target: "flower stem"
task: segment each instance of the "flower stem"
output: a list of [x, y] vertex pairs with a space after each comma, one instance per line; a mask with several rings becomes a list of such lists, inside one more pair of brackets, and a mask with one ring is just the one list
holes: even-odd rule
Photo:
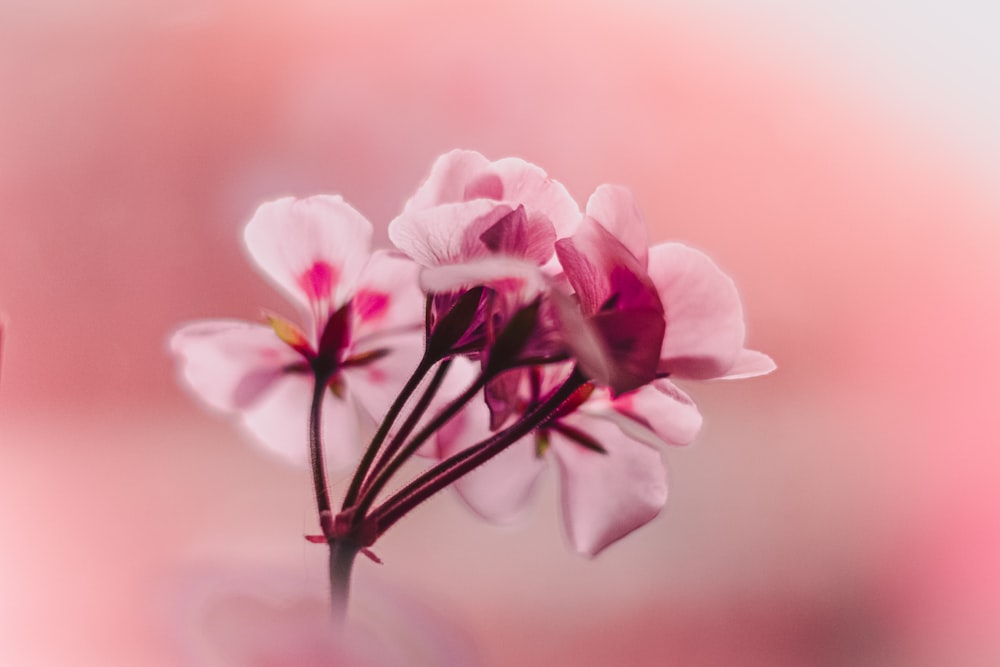
[[423, 394], [396, 433], [370, 469], [370, 473], [362, 486], [361, 492], [364, 493], [386, 465], [402, 446], [425, 412], [439, 389], [452, 363], [452, 358], [442, 361]]
[[370, 515], [369, 520], [374, 522], [376, 538], [381, 535], [397, 521], [418, 505], [469, 472], [500, 453], [542, 424], [588, 380], [578, 368], [574, 368], [573, 372], [559, 388], [510, 427], [438, 464], [415, 479], [387, 500]]
[[353, 565], [360, 548], [357, 544], [348, 539], [335, 539], [328, 542], [330, 550], [329, 555], [329, 567], [330, 589], [333, 619], [335, 628], [339, 631], [344, 627], [350, 592], [351, 576]]
[[[329, 517], [331, 513], [331, 506], [326, 471], [322, 439], [321, 417], [323, 400], [330, 377], [326, 374], [316, 372], [309, 419], [309, 444], [313, 483], [317, 507], [321, 525], [324, 525], [324, 517]], [[329, 537], [324, 526], [324, 535]]]
[[348, 539], [336, 539], [333, 534], [333, 520], [325, 464], [322, 436], [322, 404], [330, 377], [328, 373], [316, 372], [309, 420], [309, 439], [313, 481], [320, 524], [329, 547], [329, 571], [332, 614], [335, 628], [340, 631], [344, 625], [349, 596], [350, 580], [353, 564], [360, 547]]
[[459, 396], [450, 403], [416, 434], [410, 442], [400, 449], [396, 456], [387, 462], [377, 476], [367, 485], [357, 505], [353, 519], [355, 527], [364, 522], [366, 512], [372, 505], [378, 494], [389, 480], [408, 458], [413, 455], [428, 438], [435, 433], [464, 407], [485, 385], [489, 379], [488, 375], [480, 374], [478, 378]]
[[346, 510], [355, 504], [366, 478], [380, 448], [388, 434], [393, 423], [414, 391], [435, 362], [425, 354], [409, 379], [393, 402], [378, 428], [357, 467], [342, 504], [342, 509]]

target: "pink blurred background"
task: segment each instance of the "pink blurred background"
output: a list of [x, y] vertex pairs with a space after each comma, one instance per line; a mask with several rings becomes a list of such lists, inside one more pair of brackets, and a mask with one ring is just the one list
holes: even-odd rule
[[[289, 0], [267, 10], [230, 2], [121, 3], [101, 0], [81, 6], [55, 1], [0, 6], [0, 315], [6, 323], [0, 392], [0, 646], [6, 665], [246, 665], [261, 636], [300, 650], [267, 664], [305, 664], [308, 626], [320, 612], [306, 591], [322, 588], [323, 551], [301, 539], [314, 526], [308, 478], [255, 450], [229, 423], [200, 409], [178, 388], [163, 339], [179, 322], [209, 316], [256, 317], [262, 306], [291, 314], [244, 260], [238, 234], [258, 203], [280, 195], [339, 192], [383, 230], [439, 154], [456, 146], [527, 158], [563, 182], [581, 203], [600, 182], [631, 186], [658, 240], [681, 240], [708, 251], [737, 281], [746, 302], [751, 346], [772, 354], [780, 371], [762, 380], [690, 386], [707, 422], [697, 445], [668, 452], [672, 498], [660, 519], [591, 562], [571, 556], [560, 535], [551, 478], [528, 525], [503, 531], [481, 523], [442, 495], [378, 544], [385, 566], [360, 563], [361, 589], [424, 606], [386, 632], [405, 644], [423, 621], [436, 624], [457, 661], [490, 665], [1000, 665], [1000, 423], [999, 130], [994, 126], [1000, 53], [982, 38], [996, 11], [981, 3], [946, 3], [850, 2], [837, 11], [818, 3], [642, 3], [524, 1], [474, 6], [455, 1], [350, 3]], [[440, 661], [405, 653], [414, 665]]]

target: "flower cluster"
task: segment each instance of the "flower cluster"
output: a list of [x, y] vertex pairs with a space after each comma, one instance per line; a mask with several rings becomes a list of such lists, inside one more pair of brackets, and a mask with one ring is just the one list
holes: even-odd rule
[[[312, 460], [323, 542], [366, 549], [396, 521], [440, 489], [453, 485], [462, 499], [482, 517], [503, 523], [516, 517], [529, 500], [548, 458], [559, 472], [563, 514], [568, 538], [578, 553], [593, 555], [652, 519], [665, 504], [667, 488], [660, 446], [691, 443], [702, 423], [695, 404], [673, 381], [747, 377], [771, 372], [775, 365], [766, 355], [744, 348], [744, 319], [735, 284], [704, 254], [675, 242], [649, 246], [646, 229], [631, 193], [618, 186], [600, 186], [582, 211], [564, 187], [539, 168], [514, 157], [493, 162], [472, 151], [454, 151], [437, 159], [428, 178], [387, 228], [395, 249], [370, 252], [372, 225], [338, 196], [280, 200], [261, 206], [246, 228], [245, 245], [256, 266], [303, 311], [304, 327], [272, 314], [263, 325], [226, 320], [195, 322], [178, 329], [169, 343], [189, 387], [210, 405], [235, 415], [261, 443], [291, 460]], [[332, 466], [357, 465], [339, 512], [332, 509], [325, 481], [326, 456]], [[386, 498], [385, 486], [416, 453], [436, 459], [423, 473]], [[368, 446], [360, 449], [360, 418], [378, 425]]]

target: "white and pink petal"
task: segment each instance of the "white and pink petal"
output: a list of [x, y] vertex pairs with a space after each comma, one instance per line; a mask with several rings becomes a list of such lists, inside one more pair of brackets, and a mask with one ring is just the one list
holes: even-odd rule
[[244, 238], [248, 253], [261, 272], [311, 317], [313, 329], [321, 329], [331, 313], [345, 303], [354, 290], [357, 280], [369, 259], [372, 231], [371, 224], [339, 196], [324, 196], [301, 199], [285, 198], [266, 203], [259, 207], [245, 229]]
[[432, 167], [430, 175], [404, 207], [404, 215], [443, 204], [483, 199], [506, 202], [514, 208], [523, 204], [530, 221], [548, 220], [560, 238], [573, 233], [580, 217], [579, 207], [562, 184], [550, 178], [544, 170], [519, 158], [506, 158], [492, 162], [477, 152], [468, 150], [454, 150], [439, 157]]
[[369, 262], [358, 281], [353, 298], [352, 339], [356, 345], [364, 343], [369, 339], [406, 332], [422, 333], [425, 315], [425, 297], [418, 284], [419, 265], [397, 252], [380, 250], [373, 253]]
[[552, 432], [552, 447], [560, 472], [560, 490], [564, 523], [568, 537], [575, 550], [582, 555], [593, 557], [618, 540], [649, 522], [660, 512], [667, 499], [667, 480], [662, 458], [658, 450], [629, 438], [613, 422], [584, 415], [578, 412], [566, 418], [566, 422], [596, 440], [607, 452], [603, 453], [583, 446], [556, 432]]
[[215, 409], [231, 413], [243, 409], [259, 400], [289, 369], [306, 363], [304, 358], [281, 341], [271, 327], [234, 320], [205, 320], [187, 324], [175, 331], [169, 339], [169, 349], [178, 360], [182, 378], [190, 390]]
[[580, 409], [585, 413], [613, 421], [628, 436], [651, 446], [668, 445], [687, 445], [694, 441], [702, 425], [702, 418], [692, 399], [675, 385], [667, 380], [658, 380], [651, 384], [613, 399], [608, 398], [602, 399], [593, 397]]
[[488, 255], [491, 251], [481, 239], [482, 235], [502, 219], [514, 211], [514, 207], [490, 200], [478, 199], [473, 201], [442, 204], [428, 209], [418, 209], [411, 212], [405, 212], [390, 223], [388, 229], [389, 238], [396, 247], [422, 266], [435, 266], [472, 260]]

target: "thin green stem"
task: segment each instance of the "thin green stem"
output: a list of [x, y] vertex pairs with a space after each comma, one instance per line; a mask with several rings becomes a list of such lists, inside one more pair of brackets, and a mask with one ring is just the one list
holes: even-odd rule
[[469, 472], [497, 455], [542, 424], [576, 391], [588, 381], [577, 367], [556, 391], [508, 428], [436, 465], [415, 479], [387, 500], [370, 515], [369, 520], [374, 522], [376, 539], [407, 513], [424, 501]]
[[356, 501], [377, 454], [389, 432], [393, 423], [399, 415], [406, 403], [435, 362], [425, 354], [415, 370], [394, 401], [383, 419], [358, 465], [345, 496], [342, 506], [343, 511], [350, 508]]

